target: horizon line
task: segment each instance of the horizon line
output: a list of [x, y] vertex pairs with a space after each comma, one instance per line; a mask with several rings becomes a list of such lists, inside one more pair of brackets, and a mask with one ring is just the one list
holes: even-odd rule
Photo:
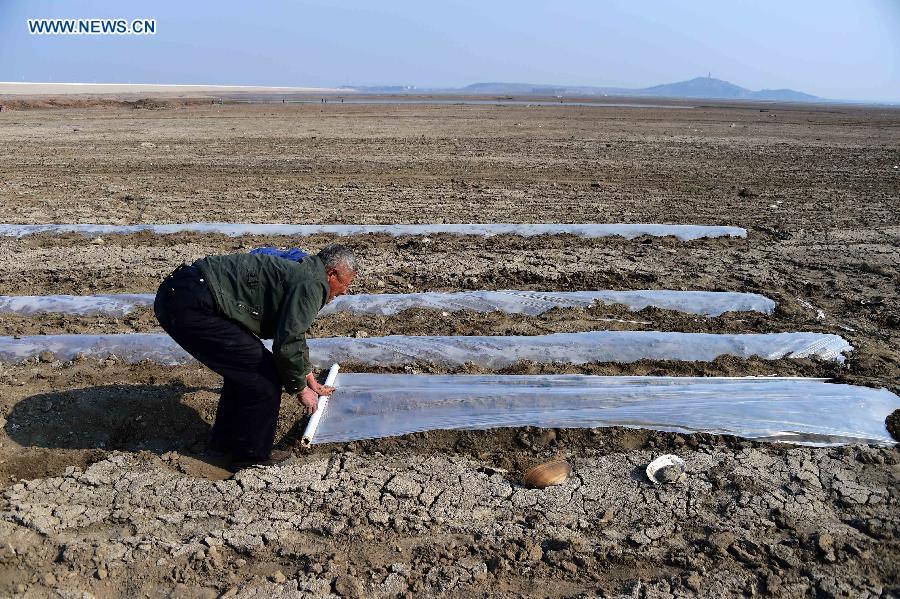
[[[447, 90], [461, 90], [466, 87], [418, 87], [414, 85], [403, 84], [349, 85], [341, 87], [324, 87], [269, 85], [179, 83], [160, 83], [66, 82], [14, 81], [0, 81], [0, 86], [41, 86], [62, 87], [66, 86], [81, 87], [146, 87], [169, 88], [207, 89], [218, 90], [267, 90], [286, 93], [294, 92], [337, 93], [353, 93], [360, 89], [385, 87], [407, 87], [410, 91]], [[503, 81], [478, 81], [467, 86], [483, 83], [515, 85], [532, 85], [536, 87], [615, 89], [625, 91], [631, 90], [637, 91], [649, 88], [628, 88], [612, 86], [581, 85]], [[801, 101], [784, 101], [792, 103], [837, 103], [883, 105], [900, 105], [900, 99], [890, 100], [869, 100], [837, 99], [817, 97], [815, 100]], [[713, 99], [733, 101], [756, 101], [751, 99], [732, 98], [665, 96], [674, 99]], [[700, 76], [692, 79], [716, 79], [733, 85], [737, 85], [727, 80]], [[758, 91], [776, 91], [789, 88], [764, 88]], [[16, 92], [5, 92], [0, 89], [0, 95], [15, 95]]]

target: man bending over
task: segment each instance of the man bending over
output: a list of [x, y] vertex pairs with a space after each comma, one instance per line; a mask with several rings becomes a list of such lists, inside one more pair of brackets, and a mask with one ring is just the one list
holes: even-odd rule
[[[177, 269], [163, 281], [156, 295], [154, 310], [161, 327], [188, 353], [223, 377], [224, 381], [209, 445], [211, 450], [231, 454], [233, 470], [256, 464], [275, 464], [290, 457], [290, 452], [272, 450], [283, 388], [290, 393], [296, 393], [307, 414], [316, 411], [319, 395], [330, 395], [335, 389], [318, 384], [312, 372], [305, 336], [320, 309], [334, 298], [345, 293], [359, 270], [353, 252], [343, 245], [330, 245], [298, 262], [267, 254], [236, 254], [207, 257]], [[259, 339], [273, 339], [273, 351], [267, 349]]]

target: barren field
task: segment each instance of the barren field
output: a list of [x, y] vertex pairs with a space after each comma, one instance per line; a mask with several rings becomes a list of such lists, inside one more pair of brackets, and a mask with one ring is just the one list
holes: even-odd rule
[[[352, 291], [374, 293], [476, 289], [680, 289], [745, 291], [765, 294], [780, 303], [775, 315], [732, 313], [710, 319], [655, 309], [631, 312], [620, 306], [554, 310], [540, 316], [414, 310], [390, 317], [331, 315], [315, 323], [312, 336], [544, 334], [548, 332], [623, 329], [717, 332], [819, 331], [842, 335], [856, 348], [844, 365], [814, 360], [720, 359], [710, 363], [652, 362], [574, 366], [522, 363], [504, 373], [823, 376], [842, 382], [900, 390], [900, 109], [731, 104], [657, 109], [571, 106], [202, 104], [191, 102], [82, 102], [66, 109], [34, 109], [19, 99], [0, 113], [0, 223], [282, 222], [287, 223], [642, 222], [736, 225], [748, 228], [748, 239], [582, 239], [574, 236], [233, 238], [199, 234], [0, 238], [0, 295], [154, 292], [162, 277], [184, 261], [270, 243], [316, 249], [337, 239], [357, 250], [363, 269]], [[283, 398], [279, 446], [297, 453], [287, 467], [247, 470], [234, 477], [201, 457], [221, 381], [200, 366], [127, 365], [112, 359], [0, 364], [0, 596], [194, 597], [395, 596], [545, 596], [670, 597], [675, 596], [888, 597], [900, 594], [900, 456], [895, 448], [857, 446], [818, 448], [765, 444], [705, 434], [685, 435], [625, 429], [440, 432], [300, 450], [303, 421], [293, 397]], [[123, 317], [0, 316], [0, 335], [159, 330], [150, 310]], [[539, 491], [518, 484], [525, 469], [557, 455], [571, 460], [575, 475], [563, 485]], [[678, 453], [688, 462], [685, 483], [658, 488], [645, 477], [642, 467], [661, 453]], [[406, 371], [448, 372], [424, 362]]]

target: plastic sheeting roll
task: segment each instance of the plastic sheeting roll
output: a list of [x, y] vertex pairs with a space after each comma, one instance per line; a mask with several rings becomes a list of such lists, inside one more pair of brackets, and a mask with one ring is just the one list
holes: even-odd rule
[[[318, 402], [317, 407], [310, 417], [301, 439], [303, 445], [308, 446], [312, 444], [319, 424], [322, 418], [326, 412], [329, 401], [329, 396], [323, 395], [319, 395], [317, 399]], [[334, 387], [336, 383], [336, 379], [340, 368], [338, 364], [333, 364], [330, 369], [324, 384], [327, 387]]]
[[[365, 314], [394, 315], [411, 308], [422, 308], [446, 311], [470, 310], [478, 312], [502, 312], [516, 314], [537, 315], [554, 308], [589, 307], [595, 303], [608, 304], [622, 304], [635, 311], [650, 307], [708, 316], [717, 316], [730, 311], [753, 311], [763, 313], [773, 313], [776, 303], [765, 296], [749, 293], [664, 290], [588, 291], [556, 292], [501, 290], [497, 291], [431, 292], [400, 294], [360, 294], [340, 296], [321, 310], [320, 315], [342, 312]], [[152, 306], [154, 299], [153, 294], [111, 294], [87, 296], [59, 295], [37, 296], [0, 296], [0, 312], [27, 315], [51, 312], [82, 315], [103, 314], [123, 316], [140, 307]]]
[[900, 406], [900, 398], [887, 390], [827, 383], [820, 379], [774, 378], [617, 377], [570, 375], [505, 376], [501, 375], [393, 375], [340, 373], [339, 387], [319, 425], [314, 442], [319, 443], [377, 438], [437, 429], [480, 429], [521, 426], [586, 428], [604, 426], [619, 426], [670, 431], [728, 434], [755, 439], [816, 444], [852, 442], [893, 443], [884, 425], [885, 417]]
[[[840, 336], [805, 332], [757, 334], [714, 334], [647, 331], [594, 331], [578, 333], [561, 333], [537, 336], [392, 336], [357, 339], [342, 337], [309, 339], [310, 358], [315, 367], [327, 367], [334, 363], [359, 363], [377, 366], [397, 366], [426, 362], [449, 366], [459, 366], [470, 363], [489, 368], [506, 367], [523, 360], [539, 363], [558, 363], [577, 364], [603, 362], [629, 363], [644, 359], [657, 360], [710, 361], [724, 354], [745, 358], [756, 356], [766, 359], [816, 357], [828, 360], [844, 361], [843, 352], [851, 352], [852, 346]], [[0, 362], [16, 362], [49, 350], [57, 359], [68, 360], [80, 353], [88, 357], [104, 358], [112, 353], [129, 363], [146, 360], [169, 365], [188, 362], [191, 358], [165, 333], [96, 335], [80, 334], [27, 336], [22, 338], [0, 337]]]
[[587, 238], [619, 236], [629, 239], [642, 236], [673, 236], [684, 241], [714, 237], [746, 237], [747, 231], [741, 227], [667, 224], [543, 224], [482, 223], [460, 224], [399, 224], [367, 225], [333, 224], [309, 225], [230, 223], [177, 223], [171, 224], [108, 225], [94, 224], [0, 224], [0, 236], [20, 237], [40, 233], [78, 233], [86, 235], [106, 235], [148, 232], [155, 234], [169, 234], [190, 232], [236, 236], [246, 235], [303, 236], [326, 234], [341, 236], [372, 234], [385, 234], [397, 236], [446, 234], [485, 236], [505, 234], [523, 236], [571, 234]]

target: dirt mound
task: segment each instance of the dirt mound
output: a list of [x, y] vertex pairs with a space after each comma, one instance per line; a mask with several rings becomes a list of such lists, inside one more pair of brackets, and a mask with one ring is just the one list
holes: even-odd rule
[[[0, 487], [22, 478], [61, 474], [68, 465], [83, 466], [113, 450], [147, 451], [159, 454], [175, 451], [190, 456], [202, 451], [215, 413], [220, 383], [218, 376], [196, 363], [170, 368], [151, 363], [123, 364], [114, 358], [100, 360], [81, 359], [69, 362], [42, 363], [35, 359], [16, 366], [2, 365], [0, 384], [8, 389], [0, 406], [5, 436], [14, 446], [0, 451], [6, 462], [0, 462]], [[642, 375], [729, 376], [737, 375], [828, 376], [841, 373], [839, 365], [809, 359], [768, 361], [756, 358], [748, 360], [724, 357], [709, 363], [646, 361], [629, 364], [552, 365], [523, 362], [497, 372], [478, 367], [442, 368], [429, 364], [400, 368], [379, 368], [350, 364], [341, 365], [345, 372], [400, 372], [453, 373]], [[277, 431], [282, 447], [298, 449], [305, 422], [295, 398], [285, 394]], [[435, 431], [421, 437], [425, 448], [436, 442], [443, 443], [433, 451], [444, 451], [471, 433], [451, 431], [443, 435]], [[512, 446], [501, 442], [495, 453], [500, 456]], [[498, 432], [492, 443], [504, 438], [505, 432]], [[385, 440], [386, 447], [393, 445], [393, 440]]]

